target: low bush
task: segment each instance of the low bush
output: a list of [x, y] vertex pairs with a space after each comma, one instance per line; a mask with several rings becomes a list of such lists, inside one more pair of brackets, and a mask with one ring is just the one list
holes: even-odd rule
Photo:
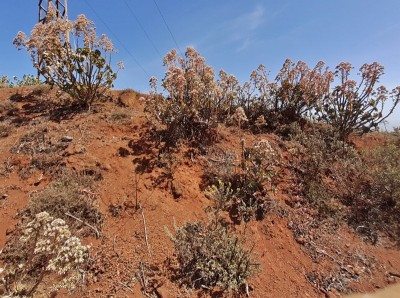
[[400, 213], [400, 149], [397, 145], [389, 144], [363, 153], [365, 168], [365, 172], [368, 180], [362, 192], [351, 204], [352, 211], [350, 219], [350, 223], [362, 231], [372, 233], [382, 232], [400, 244], [400, 225], [399, 221]]
[[228, 228], [218, 219], [205, 223], [198, 222], [192, 223], [188, 223], [176, 229], [176, 236], [171, 236], [175, 244], [176, 256], [179, 263], [179, 276], [183, 282], [194, 288], [207, 288], [218, 287], [229, 292], [245, 292], [248, 288], [248, 280], [259, 266], [254, 263], [251, 251], [244, 249], [241, 242], [237, 237], [231, 235]]
[[346, 211], [343, 204], [347, 204], [353, 200], [360, 193], [363, 179], [359, 179], [362, 172], [362, 161], [357, 151], [345, 142], [341, 141], [333, 128], [329, 126], [315, 124], [306, 131], [301, 130], [297, 125], [292, 126], [290, 130], [292, 139], [300, 143], [305, 148], [302, 152], [301, 164], [298, 165], [303, 188], [304, 195], [310, 205], [318, 210], [321, 217], [333, 217], [337, 216], [341, 217], [345, 216]]
[[20, 87], [31, 86], [35, 86], [43, 84], [43, 82], [39, 79], [33, 75], [29, 74], [24, 74], [21, 80], [16, 77], [15, 75], [11, 81], [8, 76], [1, 76], [0, 79], [0, 88], [5, 87], [13, 88]]
[[243, 220], [247, 222], [253, 219], [261, 220], [270, 210], [272, 201], [269, 196], [267, 186], [272, 186], [272, 180], [276, 173], [274, 167], [277, 163], [279, 157], [276, 152], [270, 145], [268, 141], [264, 140], [255, 143], [250, 147], [245, 147], [243, 141], [242, 146], [242, 154], [240, 164], [235, 164], [234, 160], [230, 159], [226, 159], [224, 164], [210, 166], [216, 169], [209, 169], [207, 175], [211, 186], [207, 188], [205, 192], [206, 196], [214, 202], [217, 210], [224, 210], [229, 212], [232, 218], [239, 222]]

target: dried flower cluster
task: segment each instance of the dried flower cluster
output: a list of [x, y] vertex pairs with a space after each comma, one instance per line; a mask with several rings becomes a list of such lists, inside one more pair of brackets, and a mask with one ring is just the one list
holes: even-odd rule
[[242, 107], [238, 107], [235, 112], [232, 116], [233, 120], [237, 123], [238, 127], [241, 128], [243, 123], [248, 122], [248, 119], [245, 113], [243, 108]]
[[[352, 67], [350, 63], [344, 62], [338, 65], [335, 72], [329, 70], [321, 60], [313, 69], [301, 61], [294, 63], [288, 58], [273, 81], [269, 81], [267, 69], [262, 64], [251, 73], [249, 81], [241, 85], [235, 77], [221, 70], [218, 80], [214, 80], [214, 71], [212, 67], [205, 64], [205, 60], [194, 48], [187, 48], [186, 58], [178, 57], [177, 51], [173, 50], [164, 57], [164, 64], [167, 69], [162, 85], [167, 94], [167, 98], [157, 91], [157, 79], [153, 76], [150, 81], [152, 99], [149, 105], [149, 109], [158, 121], [165, 125], [171, 139], [208, 140], [214, 135], [217, 122], [233, 121], [240, 126], [245, 122], [259, 131], [266, 128], [276, 129], [282, 124], [289, 124], [309, 118], [325, 121], [336, 129], [343, 140], [353, 131], [362, 129], [368, 131], [375, 128], [391, 114], [400, 100], [400, 86], [389, 92], [384, 86], [374, 87], [383, 73], [383, 68], [379, 63], [365, 64], [360, 68], [360, 83], [349, 78]], [[393, 101], [388, 113], [383, 116], [383, 107], [389, 97]], [[331, 86], [336, 83], [336, 87]]]
[[[90, 105], [94, 100], [99, 98], [103, 94], [105, 90], [111, 87], [117, 75], [111, 68], [111, 53], [115, 51], [112, 42], [103, 34], [99, 39], [96, 35], [96, 31], [93, 22], [89, 20], [83, 15], [79, 15], [76, 21], [70, 21], [65, 19], [57, 18], [55, 7], [50, 6], [45, 23], [39, 23], [35, 25], [29, 38], [24, 32], [19, 32], [15, 38], [14, 43], [18, 49], [26, 48], [31, 57], [34, 65], [49, 84], [58, 86], [61, 90], [66, 92], [72, 96], [72, 98], [82, 104]], [[75, 41], [70, 41], [71, 36]]]
[[[24, 295], [29, 297], [33, 295], [39, 285], [43, 280], [45, 276], [55, 273], [60, 276], [58, 283], [52, 287], [52, 291], [62, 288], [73, 289], [81, 279], [82, 273], [89, 256], [87, 246], [82, 245], [79, 239], [71, 235], [68, 227], [62, 219], [55, 219], [46, 212], [42, 212], [36, 215], [35, 219], [27, 224], [22, 232], [22, 236], [20, 240], [23, 249], [26, 253], [25, 262], [18, 265], [18, 268], [13, 268], [3, 272], [5, 288], [9, 294], [16, 295]], [[34, 277], [29, 273], [35, 272]]]

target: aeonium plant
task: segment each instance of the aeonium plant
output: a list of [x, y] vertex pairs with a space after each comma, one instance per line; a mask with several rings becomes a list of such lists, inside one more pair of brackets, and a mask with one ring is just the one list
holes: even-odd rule
[[[79, 15], [76, 21], [58, 18], [54, 7], [50, 6], [45, 22], [36, 24], [33, 29], [29, 38], [24, 32], [19, 32], [15, 38], [14, 43], [19, 50], [25, 48], [31, 56], [34, 67], [38, 69], [39, 74], [45, 78], [46, 83], [57, 86], [61, 90], [67, 93], [78, 103], [90, 107], [93, 102], [101, 98], [105, 91], [113, 86], [113, 82], [117, 77], [117, 72], [114, 72], [111, 66], [111, 57], [115, 49], [110, 39], [105, 35], [97, 36], [93, 21], [88, 20], [84, 15]], [[117, 64], [121, 70], [124, 67], [121, 62]]]

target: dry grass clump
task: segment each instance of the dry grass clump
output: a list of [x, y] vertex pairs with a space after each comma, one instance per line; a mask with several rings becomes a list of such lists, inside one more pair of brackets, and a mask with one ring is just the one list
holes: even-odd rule
[[194, 223], [187, 223], [183, 226], [176, 229], [176, 236], [171, 236], [175, 244], [176, 256], [179, 263], [179, 277], [182, 282], [194, 288], [210, 289], [214, 287], [220, 288], [229, 292], [243, 292], [248, 291], [248, 280], [259, 266], [254, 262], [251, 252], [243, 247], [241, 241], [236, 237], [230, 234], [229, 230], [218, 218], [207, 223], [196, 222]]
[[2, 113], [6, 114], [10, 111], [14, 110], [16, 107], [16, 106], [15, 102], [11, 101], [12, 100], [7, 100], [0, 103], [0, 113]]
[[62, 164], [62, 156], [61, 152], [67, 148], [68, 144], [62, 141], [60, 135], [52, 133], [47, 127], [40, 127], [33, 130], [21, 137], [18, 144], [11, 149], [11, 152], [15, 154], [20, 154], [22, 153], [30, 156], [30, 163], [29, 167], [20, 169], [20, 175], [23, 179], [29, 177], [34, 170], [40, 170], [46, 173], [52, 174], [57, 172]]
[[0, 138], [4, 138], [8, 137], [11, 133], [12, 131], [12, 127], [9, 122], [0, 122]]
[[[73, 230], [83, 230], [84, 233], [93, 232], [93, 228], [89, 229], [84, 223], [88, 224], [97, 229], [102, 225], [103, 218], [99, 210], [95, 207], [94, 202], [96, 196], [93, 190], [93, 185], [94, 181], [93, 177], [66, 170], [59, 174], [59, 176], [44, 189], [39, 192], [34, 194], [31, 199], [28, 206], [27, 211], [31, 217], [38, 213], [45, 211], [55, 217], [65, 220]], [[71, 215], [83, 221], [83, 222], [77, 220], [70, 216]]]

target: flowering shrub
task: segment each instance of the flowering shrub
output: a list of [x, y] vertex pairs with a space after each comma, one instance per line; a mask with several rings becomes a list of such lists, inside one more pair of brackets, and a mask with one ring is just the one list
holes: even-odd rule
[[[31, 33], [31, 37], [27, 37], [25, 33], [19, 32], [15, 38], [14, 43], [18, 49], [25, 48], [31, 56], [34, 66], [45, 79], [48, 84], [55, 85], [73, 97], [78, 103], [90, 106], [94, 100], [98, 99], [108, 88], [112, 87], [114, 81], [118, 75], [111, 69], [111, 53], [115, 51], [112, 42], [103, 34], [99, 39], [96, 35], [96, 31], [92, 21], [88, 20], [84, 15], [79, 15], [76, 21], [71, 21], [63, 19], [57, 18], [56, 12], [54, 8], [50, 7], [46, 18], [46, 22], [36, 24]], [[74, 37], [76, 39], [70, 42], [70, 37]]]
[[[325, 65], [321, 60], [313, 69], [309, 68], [306, 63], [300, 61], [295, 64], [289, 59], [287, 59], [273, 82], [270, 82], [266, 68], [262, 64], [255, 70], [251, 74], [250, 81], [239, 87], [237, 93], [237, 104], [244, 108], [246, 114], [251, 121], [255, 124], [258, 129], [267, 124], [274, 129], [278, 124], [295, 122], [306, 116], [317, 106], [320, 105], [323, 98], [329, 94], [330, 83], [333, 78], [333, 74]], [[268, 119], [268, 123], [263, 123], [265, 119]]]
[[[335, 127], [343, 140], [347, 138], [349, 134], [355, 131], [367, 132], [375, 128], [391, 114], [398, 103], [400, 99], [400, 85], [389, 92], [385, 86], [376, 87], [384, 70], [383, 66], [376, 62], [369, 64], [365, 64], [359, 69], [361, 77], [360, 83], [349, 78], [352, 67], [350, 63], [346, 62], [342, 62], [337, 66], [335, 75], [339, 83], [329, 95], [325, 97], [322, 104], [318, 110], [319, 118]], [[384, 116], [383, 112], [384, 106], [388, 99], [392, 99], [392, 104], [388, 112]]]
[[242, 107], [238, 107], [235, 111], [235, 112], [232, 116], [232, 120], [237, 124], [240, 129], [244, 123], [248, 122], [248, 119]]
[[234, 92], [237, 81], [233, 76], [229, 76], [223, 71], [220, 72], [220, 78], [217, 82], [214, 78], [215, 73], [213, 68], [205, 63], [205, 59], [193, 48], [188, 48], [185, 54], [185, 58], [179, 57], [175, 49], [168, 53], [164, 59], [164, 65], [168, 67], [161, 85], [168, 94], [167, 98], [157, 92], [157, 78], [152, 77], [150, 81], [150, 85], [152, 89], [151, 95], [151, 99], [148, 105], [148, 109], [157, 121], [165, 125], [167, 134], [169, 139], [175, 141], [181, 139], [192, 141], [196, 141], [203, 144], [212, 142], [216, 136], [216, 129], [218, 121], [230, 114], [233, 106]]
[[32, 297], [45, 276], [55, 273], [59, 276], [59, 282], [52, 287], [50, 291], [55, 291], [61, 288], [73, 289], [79, 282], [86, 263], [89, 257], [88, 251], [88, 247], [81, 244], [80, 240], [72, 235], [64, 221], [60, 219], [55, 219], [46, 212], [41, 212], [30, 222], [24, 228], [20, 240], [21, 250], [25, 252], [23, 262], [0, 273], [3, 277], [2, 281], [7, 293], [12, 296], [21, 296]]
[[298, 119], [303, 116], [321, 103], [321, 101], [329, 92], [330, 84], [333, 78], [333, 73], [326, 67], [324, 62], [319, 61], [313, 69], [309, 68], [306, 63], [300, 61], [295, 64], [289, 59], [287, 59], [275, 79], [278, 86], [276, 87], [276, 93], [274, 105], [274, 109], [279, 109], [283, 111], [285, 116], [290, 119]]

